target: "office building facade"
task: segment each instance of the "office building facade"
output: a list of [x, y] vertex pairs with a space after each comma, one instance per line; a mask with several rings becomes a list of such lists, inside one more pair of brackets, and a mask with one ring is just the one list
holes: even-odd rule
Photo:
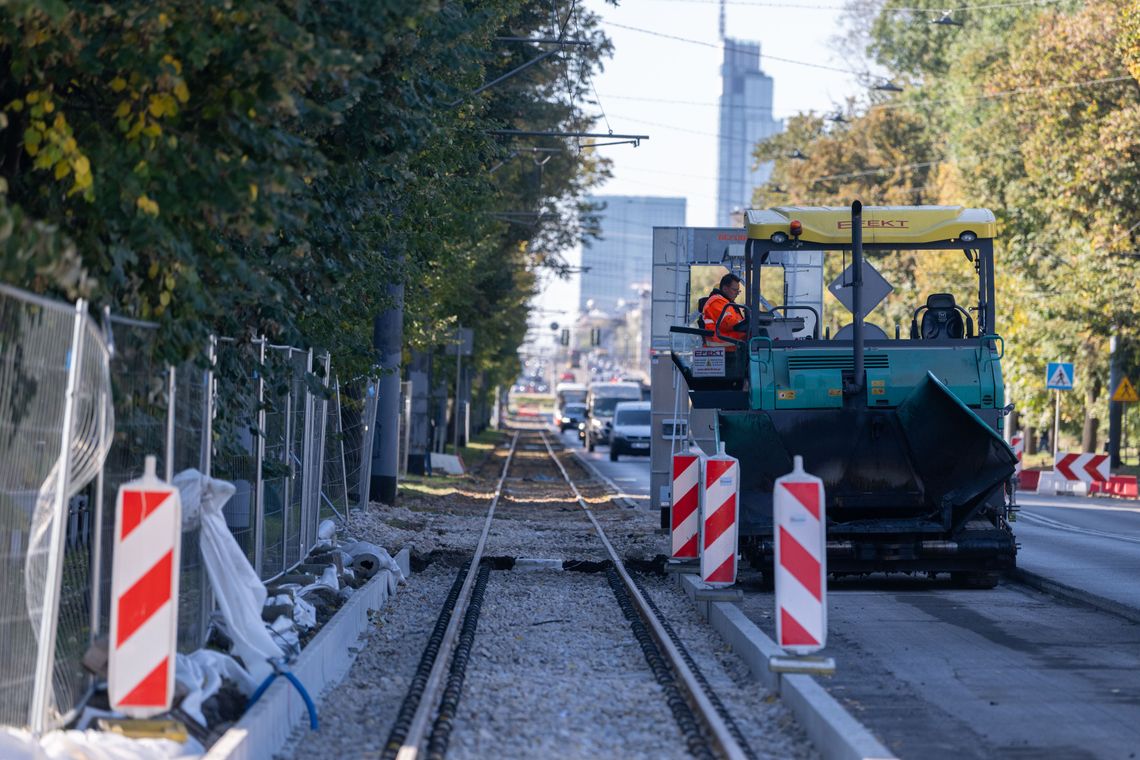
[[722, 66], [722, 92], [720, 103], [717, 224], [721, 226], [737, 226], [742, 223], [741, 212], [751, 207], [753, 189], [769, 180], [772, 168], [769, 162], [754, 168], [753, 150], [760, 140], [780, 132], [783, 128], [782, 122], [773, 118], [773, 79], [760, 70], [760, 47], [758, 43], [728, 39], [724, 39], [724, 62]]
[[650, 283], [652, 270], [652, 229], [656, 226], [684, 226], [686, 219], [686, 199], [676, 197], [621, 196], [593, 196], [589, 201], [605, 205], [598, 213], [601, 238], [584, 241], [582, 253], [579, 302], [580, 311], [598, 310], [613, 314], [639, 304], [641, 287]]

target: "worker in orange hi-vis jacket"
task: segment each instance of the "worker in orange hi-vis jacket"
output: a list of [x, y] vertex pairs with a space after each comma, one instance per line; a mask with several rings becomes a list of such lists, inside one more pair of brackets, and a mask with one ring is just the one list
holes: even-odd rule
[[[743, 341], [748, 341], [748, 327], [747, 320], [738, 309], [729, 308], [729, 303], [734, 302], [741, 292], [742, 286], [741, 278], [730, 272], [722, 277], [718, 287], [713, 289], [709, 295], [701, 299], [698, 304], [704, 329], [716, 332], [718, 319], [720, 323], [719, 330], [722, 337]], [[726, 350], [733, 350], [735, 346], [712, 337], [705, 339], [708, 345], [725, 345]]]

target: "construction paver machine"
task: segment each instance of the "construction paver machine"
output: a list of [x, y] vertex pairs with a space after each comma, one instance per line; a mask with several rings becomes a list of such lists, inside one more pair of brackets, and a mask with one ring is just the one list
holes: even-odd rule
[[[1015, 455], [1002, 438], [1005, 409], [1001, 365], [1005, 342], [996, 334], [993, 240], [997, 224], [989, 210], [957, 207], [863, 207], [857, 200], [850, 208], [788, 207], [746, 212], [747, 240], [743, 256], [744, 304], [730, 304], [747, 318], [747, 341], [726, 337], [718, 328], [672, 326], [673, 360], [684, 375], [694, 409], [716, 409], [716, 437], [741, 463], [740, 546], [752, 565], [770, 575], [774, 555], [772, 490], [775, 479], [791, 471], [793, 455], [803, 456], [805, 469], [825, 481], [828, 571], [835, 574], [893, 571], [949, 574], [963, 586], [992, 587], [1015, 562], [1016, 545], [1012, 531]], [[879, 270], [900, 281], [895, 289]]]

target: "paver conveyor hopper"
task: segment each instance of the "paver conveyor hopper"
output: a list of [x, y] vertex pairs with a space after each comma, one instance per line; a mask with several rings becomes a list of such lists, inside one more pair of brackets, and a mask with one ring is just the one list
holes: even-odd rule
[[[954, 207], [863, 207], [857, 202], [850, 208], [782, 208], [748, 212], [744, 261], [745, 303], [737, 307], [747, 316], [748, 341], [733, 341], [719, 332], [676, 325], [673, 358], [686, 378], [694, 408], [717, 408], [718, 437], [742, 464], [741, 547], [753, 564], [768, 572], [773, 558], [772, 491], [774, 480], [792, 469], [792, 455], [803, 455], [806, 470], [822, 478], [826, 488], [829, 571], [836, 573], [886, 571], [949, 572], [968, 586], [993, 586], [1001, 570], [1014, 566], [1016, 546], [1010, 525], [1015, 457], [1000, 435], [1005, 415], [1001, 369], [1004, 343], [995, 332], [993, 238], [996, 224], [989, 210]], [[887, 329], [864, 319], [882, 302]], [[828, 321], [847, 322], [832, 334]], [[900, 282], [896, 290], [878, 270]]]

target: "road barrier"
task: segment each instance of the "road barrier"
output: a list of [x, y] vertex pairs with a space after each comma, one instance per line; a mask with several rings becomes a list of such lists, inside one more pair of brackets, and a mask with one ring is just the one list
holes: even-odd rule
[[115, 512], [108, 678], [108, 693], [111, 707], [135, 718], [145, 718], [170, 710], [174, 692], [179, 578], [182, 514], [179, 491], [156, 477], [154, 456], [148, 456], [143, 478], [123, 485], [119, 491]]
[[724, 443], [720, 443], [717, 455], [705, 458], [703, 483], [704, 497], [701, 507], [702, 515], [702, 531], [700, 561], [701, 578], [705, 584], [715, 587], [725, 587], [735, 583], [737, 574], [738, 528], [740, 480], [739, 461], [725, 453]]
[[803, 471], [802, 456], [795, 455], [793, 472], [776, 479], [774, 490], [774, 522], [777, 531], [775, 581], [777, 643], [787, 651], [802, 655], [813, 653], [825, 647], [827, 630], [826, 581], [826, 519], [823, 481]]
[[688, 450], [674, 454], [672, 464], [671, 515], [672, 559], [696, 559], [698, 555], [698, 544], [700, 521], [700, 502], [703, 491], [702, 475], [705, 467], [705, 455], [700, 449], [693, 447]]

